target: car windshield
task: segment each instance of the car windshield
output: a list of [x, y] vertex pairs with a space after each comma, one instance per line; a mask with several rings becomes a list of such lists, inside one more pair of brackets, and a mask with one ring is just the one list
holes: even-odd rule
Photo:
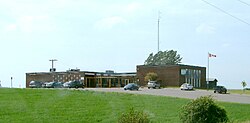
[[30, 82], [30, 85], [35, 84], [34, 82]]
[[129, 87], [134, 86], [136, 85], [134, 83], [130, 83], [125, 86]]
[[155, 81], [151, 81], [148, 83], [157, 83]]
[[224, 88], [224, 86], [217, 86], [217, 88]]
[[32, 84], [30, 85], [37, 84], [40, 82], [33, 81], [29, 83]]

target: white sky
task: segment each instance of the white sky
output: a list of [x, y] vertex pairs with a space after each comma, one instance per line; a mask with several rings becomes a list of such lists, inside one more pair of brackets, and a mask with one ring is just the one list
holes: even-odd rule
[[[245, 80], [250, 87], [250, 53], [249, 49], [250, 45], [250, 26], [220, 11], [200, 0], [125, 0], [121, 1], [109, 0], [0, 0], [0, 39], [1, 43], [0, 54], [1, 58], [0, 71], [0, 78], [2, 86], [6, 87], [10, 87], [10, 78], [13, 77], [13, 87], [25, 87], [25, 73], [30, 72], [47, 72], [51, 66], [49, 59], [55, 59], [59, 60], [54, 64], [58, 71], [64, 71], [70, 68], [78, 68], [82, 70], [93, 71], [104, 71], [110, 69], [116, 72], [136, 72], [136, 65], [142, 65], [151, 52], [157, 53], [157, 23], [158, 11], [161, 11], [160, 32], [160, 50], [177, 50], [179, 54], [183, 57], [183, 64], [202, 66], [207, 67], [207, 53], [210, 52], [218, 56], [210, 59], [210, 77], [214, 77], [218, 79], [220, 85], [224, 85], [229, 88], [241, 88], [241, 81]], [[250, 6], [237, 0], [206, 0], [245, 22], [250, 23]], [[249, 4], [250, 0], [241, 0]]]

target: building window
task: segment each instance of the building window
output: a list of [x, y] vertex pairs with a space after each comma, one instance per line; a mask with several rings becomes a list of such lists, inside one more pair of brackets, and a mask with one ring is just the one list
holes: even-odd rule
[[186, 75], [187, 73], [187, 69], [181, 69], [181, 75]]
[[181, 69], [181, 75], [185, 75], [185, 83], [188, 83], [194, 86], [195, 87], [199, 87], [197, 88], [201, 87], [201, 70], [189, 69]]

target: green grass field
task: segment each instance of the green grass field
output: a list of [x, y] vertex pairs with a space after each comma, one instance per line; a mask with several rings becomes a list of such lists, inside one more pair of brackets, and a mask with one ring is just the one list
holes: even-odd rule
[[246, 94], [250, 95], [250, 90], [243, 90], [245, 91], [241, 90], [235, 90], [237, 89], [233, 90], [235, 89], [231, 89], [227, 91], [230, 93], [237, 94]]
[[[0, 88], [0, 123], [20, 122], [31, 123], [59, 123], [70, 122], [75, 123], [79, 122], [84, 123], [94, 123], [98, 122], [105, 123], [116, 123], [118, 118], [122, 113], [127, 111], [130, 107], [134, 107], [135, 110], [142, 110], [148, 113], [153, 123], [171, 123], [180, 122], [178, 114], [179, 114], [179, 109], [184, 105], [191, 100], [185, 99], [175, 98], [158, 96], [140, 95], [117, 93], [109, 93], [99, 92], [85, 91], [73, 90], [61, 89], [57, 90], [51, 89], [12, 89]], [[250, 104], [224, 103], [220, 102], [219, 105], [225, 108], [228, 114], [230, 120], [234, 122], [241, 122], [250, 121]]]

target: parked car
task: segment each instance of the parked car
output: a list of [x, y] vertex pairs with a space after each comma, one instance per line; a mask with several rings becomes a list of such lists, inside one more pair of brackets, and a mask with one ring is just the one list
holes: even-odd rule
[[63, 87], [63, 84], [60, 82], [49, 82], [45, 84], [45, 87], [48, 88], [59, 88]]
[[69, 82], [65, 82], [63, 85], [64, 88], [69, 88], [70, 84], [70, 80]]
[[139, 86], [137, 84], [133, 83], [131, 83], [127, 84], [125, 87], [124, 85], [124, 90], [139, 90]]
[[47, 82], [45, 85], [46, 88], [53, 88], [53, 83], [55, 82]]
[[37, 81], [32, 81], [29, 83], [29, 87], [32, 88], [41, 88], [42, 87], [42, 83]]
[[154, 88], [160, 88], [160, 83], [159, 83], [156, 81], [149, 81], [147, 85], [148, 87], [148, 89], [152, 88], [156, 89]]
[[55, 82], [54, 84], [54, 88], [62, 88], [63, 87], [63, 83], [61, 82]]
[[181, 85], [180, 89], [183, 90], [193, 90], [193, 86], [191, 84], [185, 83]]
[[46, 88], [47, 83], [50, 83], [48, 82], [43, 82], [42, 84], [42, 88]]
[[63, 87], [68, 88], [84, 88], [84, 84], [80, 81], [70, 81], [65, 83], [64, 82]]
[[226, 94], [227, 93], [227, 89], [223, 86], [218, 86], [214, 87], [214, 93], [225, 93]]

